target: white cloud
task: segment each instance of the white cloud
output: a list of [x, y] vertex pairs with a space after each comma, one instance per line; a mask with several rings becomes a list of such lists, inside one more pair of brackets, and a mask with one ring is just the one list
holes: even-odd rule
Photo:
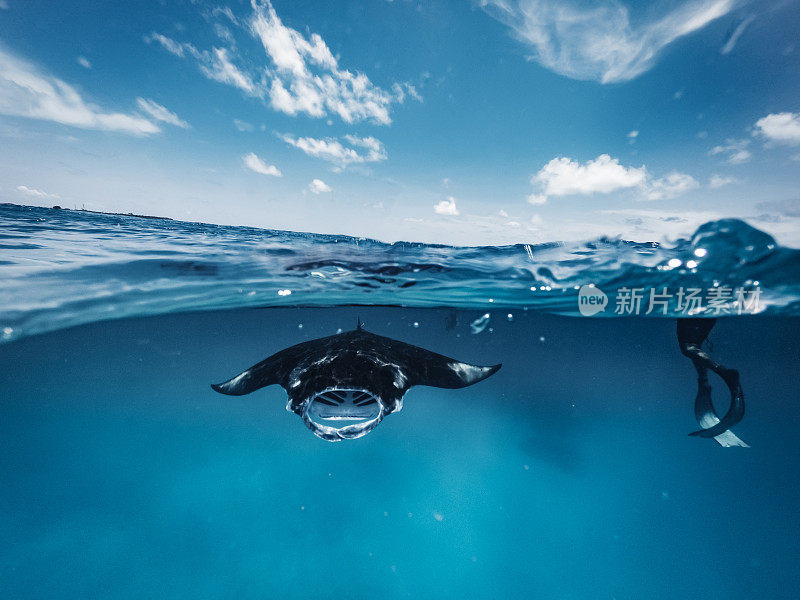
[[56, 194], [51, 194], [34, 188], [30, 188], [24, 185], [18, 185], [16, 190], [25, 195], [45, 199], [57, 199], [61, 197]]
[[775, 144], [792, 145], [796, 145], [800, 144], [800, 113], [783, 112], [770, 114], [758, 120], [755, 125], [758, 134], [764, 137], [768, 141]]
[[242, 160], [247, 168], [259, 174], [280, 177], [282, 176], [281, 171], [273, 165], [269, 165], [266, 163], [254, 153], [252, 152], [242, 156]]
[[212, 9], [211, 14], [213, 17], [217, 17], [221, 15], [227, 18], [232, 24], [237, 25], [239, 24], [239, 21], [229, 7], [224, 7], [218, 6]]
[[732, 139], [728, 139], [724, 144], [716, 146], [710, 151], [710, 155], [723, 155], [727, 163], [734, 164], [741, 164], [749, 161], [752, 157], [752, 153], [747, 148], [751, 140], [744, 139], [740, 140]]
[[185, 44], [177, 42], [161, 34], [154, 32], [144, 37], [144, 41], [148, 43], [157, 42], [167, 51], [179, 57], [184, 57], [187, 53], [198, 58], [200, 54], [191, 44]]
[[136, 101], [140, 110], [150, 116], [152, 119], [182, 128], [189, 128], [189, 124], [163, 106], [149, 99], [139, 97]]
[[343, 144], [338, 138], [327, 138], [317, 139], [309, 137], [296, 138], [290, 135], [282, 135], [281, 138], [287, 143], [301, 150], [308, 155], [317, 158], [333, 163], [343, 168], [351, 164], [355, 164], [381, 161], [387, 159], [387, 154], [384, 145], [374, 137], [367, 137], [361, 138], [347, 134], [343, 139], [348, 144]]
[[631, 130], [627, 135], [628, 138], [632, 140], [635, 140], [639, 135], [639, 131], [637, 130]]
[[234, 45], [235, 41], [233, 35], [229, 29], [223, 25], [219, 23], [215, 23], [214, 28], [216, 35], [223, 40]]
[[211, 59], [206, 61], [207, 64], [202, 65], [201, 69], [210, 79], [233, 86], [243, 91], [249, 95], [258, 95], [260, 94], [252, 80], [230, 61], [227, 49], [213, 48], [210, 54]]
[[528, 195], [526, 199], [528, 203], [534, 205], [538, 205], [543, 204], [547, 202], [547, 195], [533, 193]]
[[327, 193], [332, 191], [332, 188], [323, 181], [319, 179], [314, 179], [309, 185], [309, 189], [313, 194]]
[[381, 124], [390, 124], [389, 108], [393, 102], [401, 102], [411, 90], [400, 87], [400, 94], [392, 94], [373, 84], [365, 74], [339, 68], [338, 61], [320, 35], [313, 33], [308, 38], [299, 32], [284, 25], [269, 0], [258, 2], [252, 1], [254, 11], [250, 24], [253, 33], [260, 40], [270, 62], [268, 70], [269, 84], [269, 97], [273, 108], [291, 115], [305, 113], [313, 117], [321, 117], [330, 112], [336, 114], [347, 123], [368, 120]]
[[406, 97], [410, 97], [419, 102], [423, 102], [423, 97], [418, 92], [415, 86], [406, 82], [395, 82], [391, 87], [397, 102], [402, 103], [405, 101]]
[[241, 120], [237, 118], [233, 118], [233, 122], [236, 129], [241, 132], [250, 132], [254, 131], [254, 126], [250, 123]]
[[117, 131], [139, 136], [154, 134], [160, 132], [158, 125], [140, 115], [108, 112], [84, 100], [78, 90], [62, 80], [42, 72], [32, 65], [0, 49], [0, 114], [51, 121], [80, 128]]
[[9, 10], [9, 6], [6, 0], [0, 0], [0, 10]]
[[529, 203], [535, 205], [544, 204], [550, 196], [557, 196], [607, 194], [625, 190], [638, 189], [642, 199], [655, 200], [675, 197], [699, 186], [698, 182], [690, 175], [674, 171], [661, 178], [652, 178], [645, 166], [637, 167], [622, 165], [617, 158], [613, 158], [606, 153], [593, 160], [582, 163], [566, 157], [554, 158], [541, 168], [539, 172], [532, 176], [531, 182], [538, 190], [526, 197]]
[[87, 69], [91, 69], [91, 63], [88, 59], [83, 56], [78, 56], [76, 59], [79, 65]]
[[652, 180], [647, 183], [645, 191], [645, 197], [650, 200], [656, 200], [673, 198], [683, 194], [688, 191], [698, 188], [700, 184], [697, 180], [690, 175], [678, 172], [671, 172], [664, 177]]
[[652, 68], [659, 53], [668, 45], [678, 39], [701, 29], [711, 22], [730, 12], [737, 5], [737, 0], [700, 0], [684, 1], [667, 13], [657, 18], [642, 18], [632, 25], [628, 7], [616, 0], [600, 0], [589, 6], [580, 6], [573, 0], [480, 0], [481, 5], [489, 14], [512, 29], [519, 39], [532, 47], [534, 53], [531, 58], [556, 73], [579, 80], [597, 80], [603, 83], [624, 82], [632, 79]]
[[755, 17], [751, 15], [740, 22], [737, 26], [731, 33], [724, 44], [720, 49], [720, 54], [727, 55], [734, 49], [736, 44], [744, 31], [754, 19]]
[[198, 61], [202, 73], [209, 79], [238, 88], [248, 95], [259, 97], [264, 96], [264, 92], [251, 78], [232, 62], [229, 49], [213, 47], [211, 51], [200, 51], [192, 44], [178, 42], [161, 34], [154, 32], [144, 37], [144, 41], [148, 43], [156, 42], [169, 52], [181, 58], [188, 56], [192, 57]]
[[708, 187], [712, 189], [717, 189], [737, 182], [736, 178], [730, 177], [721, 176], [717, 174], [713, 174], [709, 180]]
[[371, 121], [378, 124], [391, 123], [390, 111], [392, 104], [404, 102], [407, 97], [422, 99], [414, 86], [406, 82], [395, 82], [390, 92], [374, 84], [365, 74], [341, 68], [339, 62], [320, 35], [314, 33], [306, 35], [283, 24], [269, 0], [251, 0], [252, 14], [246, 23], [240, 23], [229, 10], [212, 11], [212, 15], [224, 15], [261, 43], [267, 60], [266, 64], [249, 64], [249, 68], [241, 68], [244, 58], [236, 55], [234, 37], [227, 28], [221, 35], [229, 40], [230, 48], [214, 48], [210, 51], [200, 51], [191, 44], [178, 42], [155, 32], [144, 38], [149, 43], [156, 42], [176, 56], [196, 58], [202, 71], [208, 78], [236, 87], [248, 95], [265, 99], [273, 109], [290, 115], [305, 114], [311, 117], [322, 118], [329, 114], [336, 114], [345, 122]]
[[460, 214], [456, 206], [455, 198], [451, 196], [446, 199], [441, 201], [434, 206], [434, 210], [436, 214], [445, 215], [450, 215], [455, 216]]
[[[543, 167], [531, 180], [532, 184], [541, 186], [543, 196], [588, 195], [599, 193], [603, 194], [644, 185], [647, 176], [645, 168], [625, 167], [617, 159], [604, 154], [583, 164], [566, 157], [554, 158]], [[533, 202], [529, 196], [528, 201], [535, 204], [545, 202], [540, 198], [534, 198]]]

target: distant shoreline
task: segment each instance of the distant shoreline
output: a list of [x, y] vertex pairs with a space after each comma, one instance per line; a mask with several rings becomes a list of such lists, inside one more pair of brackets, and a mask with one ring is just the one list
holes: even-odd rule
[[50, 210], [58, 210], [94, 214], [113, 216], [119, 216], [134, 217], [146, 219], [176, 221], [174, 219], [162, 216], [146, 215], [131, 213], [124, 213], [100, 211], [85, 209], [72, 209], [58, 205], [49, 206], [27, 205], [5, 202], [0, 204], [1, 205], [16, 206], [28, 208], [40, 208]]
[[166, 217], [150, 215], [144, 215], [132, 213], [122, 213], [99, 211], [84, 209], [71, 209], [57, 205], [50, 207], [42, 207], [45, 208], [49, 208], [52, 210], [65, 210], [74, 212], [78, 212], [116, 216], [124, 216], [141, 218], [146, 219], [166, 220], [173, 221], [174, 219]]

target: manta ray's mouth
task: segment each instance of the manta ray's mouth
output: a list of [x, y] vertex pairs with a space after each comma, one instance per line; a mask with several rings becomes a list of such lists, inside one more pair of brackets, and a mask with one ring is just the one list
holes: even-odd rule
[[304, 422], [315, 435], [328, 441], [339, 441], [345, 439], [354, 439], [364, 436], [377, 426], [384, 417], [384, 408], [380, 399], [365, 389], [345, 389], [331, 388], [315, 394], [306, 401], [302, 416]]

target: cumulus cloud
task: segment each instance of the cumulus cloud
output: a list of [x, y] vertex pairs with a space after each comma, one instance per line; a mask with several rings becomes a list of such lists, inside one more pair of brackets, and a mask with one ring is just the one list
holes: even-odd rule
[[107, 111], [85, 100], [77, 89], [62, 80], [41, 71], [29, 63], [12, 55], [0, 47], [0, 114], [50, 121], [80, 128], [117, 131], [138, 136], [145, 136], [160, 132], [158, 125], [140, 115]]
[[527, 202], [533, 205], [538, 205], [543, 204], [547, 202], [547, 195], [533, 193], [527, 196]]
[[275, 110], [290, 115], [304, 114], [318, 119], [334, 113], [347, 123], [370, 121], [380, 125], [391, 123], [390, 111], [393, 104], [403, 103], [407, 98], [422, 99], [415, 87], [407, 82], [395, 82], [388, 91], [372, 83], [367, 75], [343, 68], [320, 35], [315, 33], [306, 35], [283, 24], [269, 0], [251, 0], [252, 15], [246, 20], [238, 20], [229, 9], [211, 12], [212, 17], [224, 16], [260, 43], [265, 53], [266, 63], [242, 65], [246, 60], [236, 54], [234, 37], [226, 27], [222, 39], [230, 44], [229, 48], [213, 48], [209, 51], [199, 50], [192, 44], [179, 42], [155, 32], [144, 38], [149, 43], [157, 43], [176, 56], [196, 58], [202, 72], [209, 78], [238, 88], [247, 95], [262, 98]]
[[651, 180], [647, 184], [644, 193], [645, 197], [650, 200], [656, 200], [674, 198], [699, 187], [699, 182], [694, 178], [687, 174], [676, 172], [671, 172], [664, 177]]
[[453, 216], [460, 215], [456, 205], [456, 201], [454, 197], [451, 196], [444, 200], [441, 201], [434, 206], [434, 210], [436, 214], [445, 215], [449, 215]]
[[269, 165], [254, 153], [252, 152], [241, 157], [246, 167], [254, 172], [259, 174], [279, 177], [283, 176], [281, 172], [275, 165]]
[[301, 150], [307, 155], [333, 163], [342, 168], [352, 164], [386, 161], [387, 155], [384, 145], [374, 137], [360, 137], [349, 135], [343, 136], [344, 143], [337, 138], [327, 138], [317, 139], [309, 137], [303, 137], [297, 138], [288, 134], [278, 136], [288, 144]]
[[545, 165], [531, 178], [531, 182], [538, 190], [528, 196], [526, 201], [535, 205], [544, 204], [550, 196], [556, 196], [607, 194], [620, 191], [637, 189], [642, 199], [656, 200], [675, 197], [699, 186], [698, 182], [690, 175], [674, 171], [661, 178], [652, 178], [644, 166], [638, 167], [622, 165], [618, 159], [604, 154], [583, 164], [567, 157], [554, 158]]
[[730, 164], [741, 164], [747, 162], [752, 158], [752, 154], [747, 148], [751, 140], [743, 139], [739, 140], [735, 139], [728, 139], [724, 144], [716, 146], [710, 151], [710, 155], [721, 155]]
[[332, 188], [323, 181], [319, 179], [314, 179], [309, 185], [309, 189], [313, 194], [327, 193], [332, 191]]
[[60, 195], [48, 193], [34, 188], [30, 188], [24, 185], [20, 185], [15, 189], [21, 193], [28, 196], [45, 199], [56, 199], [60, 198]]
[[182, 128], [188, 128], [189, 124], [163, 106], [149, 99], [139, 97], [136, 101], [139, 109], [156, 121], [162, 122]]
[[676, 40], [699, 30], [715, 20], [729, 13], [737, 5], [737, 0], [693, 0], [681, 2], [667, 13], [655, 18], [647, 17], [632, 23], [628, 7], [616, 0], [600, 0], [588, 6], [580, 5], [573, 0], [479, 0], [486, 12], [512, 29], [515, 35], [533, 50], [531, 58], [552, 71], [571, 78], [609, 83], [628, 81], [649, 70], [662, 50]]
[[721, 176], [717, 174], [713, 174], [709, 180], [708, 187], [712, 189], [717, 189], [737, 182], [736, 178], [730, 177]]
[[800, 113], [783, 112], [770, 114], [758, 120], [755, 125], [756, 133], [760, 135], [767, 141], [773, 144], [792, 145], [796, 145], [800, 144]]
[[646, 179], [646, 171], [644, 167], [626, 167], [620, 164], [619, 160], [604, 154], [583, 164], [566, 157], [553, 158], [531, 180], [533, 184], [541, 186], [543, 196], [588, 195], [599, 193], [607, 193], [643, 185]]
[[365, 74], [340, 68], [338, 61], [320, 35], [313, 33], [308, 37], [284, 25], [269, 0], [260, 1], [252, 0], [253, 14], [250, 23], [252, 31], [260, 41], [270, 62], [268, 70], [269, 88], [268, 95], [273, 108], [291, 115], [303, 112], [313, 117], [321, 117], [329, 113], [337, 114], [346, 123], [368, 120], [381, 124], [391, 123], [389, 112], [392, 102], [402, 102], [412, 89], [404, 88], [399, 84], [395, 93], [388, 92], [373, 84]]
[[91, 63], [88, 59], [83, 56], [78, 56], [76, 59], [79, 65], [87, 69], [91, 69]]

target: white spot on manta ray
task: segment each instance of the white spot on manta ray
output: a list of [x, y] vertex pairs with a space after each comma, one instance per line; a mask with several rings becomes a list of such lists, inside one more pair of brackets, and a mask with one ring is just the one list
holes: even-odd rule
[[371, 361], [378, 367], [386, 367], [390, 369], [394, 372], [394, 379], [393, 384], [397, 389], [401, 389], [407, 383], [407, 378], [398, 364], [387, 362], [371, 354], [364, 354], [359, 352], [359, 355]]
[[395, 378], [393, 384], [397, 389], [401, 389], [407, 383], [407, 378], [403, 372], [398, 365], [392, 365], [395, 371]]
[[229, 387], [234, 388], [244, 381], [249, 378], [249, 370], [240, 374], [231, 380], [225, 387]]
[[452, 362], [449, 366], [458, 376], [461, 379], [466, 382], [471, 382], [476, 380], [485, 374], [491, 367], [482, 367], [459, 362]]

